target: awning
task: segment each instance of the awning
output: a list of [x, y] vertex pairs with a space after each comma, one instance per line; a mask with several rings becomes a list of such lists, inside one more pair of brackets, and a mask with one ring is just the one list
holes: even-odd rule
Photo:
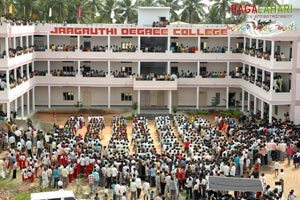
[[241, 178], [229, 177], [223, 177], [209, 176], [208, 179], [208, 189], [212, 190], [227, 191], [232, 191], [251, 192], [259, 192], [263, 191], [263, 186], [260, 180], [260, 179]]

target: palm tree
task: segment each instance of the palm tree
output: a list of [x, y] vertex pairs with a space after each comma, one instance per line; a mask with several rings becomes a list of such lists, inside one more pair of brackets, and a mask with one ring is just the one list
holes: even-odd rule
[[[95, 14], [94, 10], [96, 9], [91, 9], [90, 2], [92, 1], [88, 0], [68, 0], [67, 5], [68, 3], [68, 14], [66, 20], [69, 23], [76, 23], [80, 22], [85, 23], [91, 22]], [[81, 10], [81, 15], [79, 18], [78, 14], [78, 11], [79, 7]]]
[[[67, 19], [68, 13], [68, 6], [67, 1], [69, 0], [40, 0], [37, 2], [37, 6], [39, 9], [39, 18], [40, 20], [51, 21], [58, 23], [61, 23]], [[50, 8], [52, 10], [52, 14], [53, 15], [49, 16], [49, 12]]]
[[111, 23], [113, 22], [112, 13], [113, 15], [115, 8], [116, 10], [116, 0], [105, 0], [104, 5], [103, 3], [102, 9], [98, 12], [100, 12], [100, 18], [97, 18], [97, 22], [106, 23]]
[[205, 16], [205, 12], [204, 8], [206, 7], [206, 4], [201, 2], [203, 1], [201, 0], [184, 0], [183, 3], [183, 9], [180, 15], [181, 16], [181, 20], [190, 23], [200, 23], [200, 22], [203, 18]]
[[154, 7], [158, 6], [158, 4], [156, 0], [137, 0], [136, 3], [138, 7]]
[[253, 0], [253, 4], [260, 5], [258, 6], [273, 5], [279, 5], [279, 4], [278, 0]]
[[222, 23], [224, 23], [226, 18], [227, 13], [230, 13], [230, 9], [232, 9], [230, 7], [233, 2], [232, 0], [210, 0], [216, 2], [213, 5], [216, 7], [217, 11], [222, 18], [220, 19], [222, 19]]
[[15, 7], [18, 12], [15, 13], [15, 16], [19, 18], [30, 18], [31, 16], [32, 11], [33, 7], [34, 0], [14, 0]]
[[181, 6], [179, 4], [179, 0], [158, 0], [157, 2], [159, 6], [168, 7], [170, 7], [170, 20], [168, 21], [177, 21], [179, 20], [179, 16], [177, 12], [181, 9]]
[[116, 4], [116, 8], [115, 12], [116, 14], [115, 18], [116, 18], [118, 23], [136, 23], [137, 21], [137, 8], [135, 4], [134, 4], [132, 0], [121, 0], [123, 1], [118, 1]]
[[212, 24], [221, 24], [222, 22], [221, 15], [219, 15], [218, 11], [218, 7], [214, 5], [210, 5], [212, 6], [209, 6], [209, 11], [206, 16], [205, 19], [205, 23]]

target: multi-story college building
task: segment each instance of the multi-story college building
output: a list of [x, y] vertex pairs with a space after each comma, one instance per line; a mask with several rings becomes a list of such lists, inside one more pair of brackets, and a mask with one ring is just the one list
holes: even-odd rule
[[1, 79], [0, 102], [2, 110], [10, 117], [11, 111], [18, 111], [22, 119], [34, 111], [37, 106], [44, 106], [49, 108], [57, 106], [73, 106], [80, 102], [84, 107], [103, 106], [109, 108], [116, 106], [131, 106], [133, 102], [138, 102], [138, 113], [142, 112], [143, 108], [150, 107], [167, 108], [171, 114], [173, 107], [187, 107], [197, 109], [206, 108], [210, 106], [221, 106], [227, 109], [239, 107], [242, 111], [260, 112], [262, 118], [268, 117], [270, 122], [273, 117], [283, 120], [288, 112], [290, 119], [300, 124], [300, 30], [284, 31], [280, 34], [251, 36], [243, 32], [230, 31], [226, 25], [210, 25], [168, 24], [169, 10], [165, 8], [139, 8], [138, 25], [114, 24], [61, 24], [41, 23], [29, 25], [21, 25], [6, 23], [0, 24], [0, 69]]

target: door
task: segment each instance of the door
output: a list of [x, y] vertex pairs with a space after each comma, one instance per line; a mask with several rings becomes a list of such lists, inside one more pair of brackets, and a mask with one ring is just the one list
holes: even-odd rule
[[165, 98], [165, 96], [164, 91], [157, 91], [157, 106], [162, 107], [164, 106]]
[[85, 41], [84, 44], [84, 51], [90, 51], [91, 49], [91, 43], [89, 41]]
[[229, 93], [229, 107], [235, 106], [235, 93]]
[[85, 106], [91, 106], [91, 92], [89, 91], [84, 91], [83, 104]]
[[200, 92], [199, 95], [199, 106], [204, 107], [208, 106], [207, 105], [207, 94], [204, 90], [204, 92]]

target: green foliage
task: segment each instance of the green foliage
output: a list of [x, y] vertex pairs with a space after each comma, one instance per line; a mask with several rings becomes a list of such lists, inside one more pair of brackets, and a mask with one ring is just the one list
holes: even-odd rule
[[217, 97], [212, 97], [211, 104], [211, 106], [218, 106], [220, 102], [218, 101]]
[[231, 117], [238, 118], [240, 114], [240, 110], [223, 110], [225, 111], [221, 111], [220, 114], [221, 115], [228, 117]]
[[182, 21], [190, 23], [196, 23], [196, 24], [200, 23], [205, 15], [205, 11], [204, 9], [206, 6], [206, 4], [202, 2], [204, 0], [183, 0], [183, 9], [180, 15]]
[[187, 112], [187, 114], [192, 115], [208, 115], [212, 113], [213, 112], [211, 112], [208, 110], [193, 110], [195, 111], [191, 111]]
[[134, 115], [128, 115], [130, 116], [126, 116], [125, 119], [128, 120], [133, 120], [134, 119]]
[[132, 107], [133, 110], [137, 110], [138, 106], [138, 102], [133, 102]]
[[174, 106], [172, 108], [173, 113], [176, 114], [177, 112], [177, 108], [178, 107]]

